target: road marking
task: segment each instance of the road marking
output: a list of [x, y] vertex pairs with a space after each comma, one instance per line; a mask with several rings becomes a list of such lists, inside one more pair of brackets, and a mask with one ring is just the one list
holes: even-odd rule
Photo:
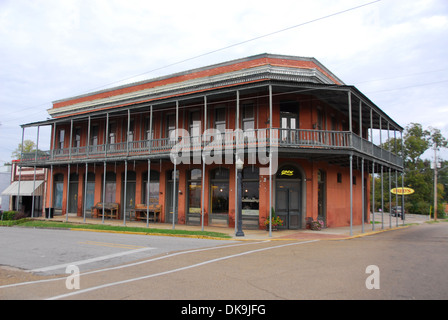
[[240, 253], [213, 259], [199, 263], [179, 268], [158, 273], [139, 277], [110, 283], [77, 291], [48, 298], [45, 300], [55, 300], [65, 298], [76, 295], [93, 291], [105, 288], [128, 283], [160, 276], [165, 275], [198, 267], [212, 263], [242, 256], [250, 254], [288, 246], [305, 244], [320, 241], [318, 240], [312, 240], [296, 243], [292, 243], [275, 246], [264, 248], [247, 251]]
[[[110, 271], [118, 269], [121, 269], [138, 265], [152, 262], [173, 257], [175, 256], [197, 252], [213, 250], [246, 245], [250, 245], [262, 243], [270, 241], [268, 240], [264, 240], [259, 242], [245, 243], [241, 243], [214, 247], [195, 249], [184, 251], [172, 253], [168, 253], [162, 256], [141, 261], [134, 262], [118, 266], [85, 272], [80, 274], [80, 276], [90, 275], [91, 274]], [[0, 289], [5, 288], [22, 286], [26, 285], [30, 285], [43, 283], [57, 281], [67, 279], [64, 277], [55, 278], [40, 280], [30, 281], [18, 283], [11, 284], [0, 286]]]
[[89, 259], [72, 262], [57, 265], [40, 268], [34, 269], [30, 271], [32, 272], [44, 272], [65, 268], [70, 265], [75, 265], [77, 266], [94, 262], [105, 260], [132, 254], [155, 249], [156, 248], [146, 247], [144, 248], [143, 248], [112, 254], [93, 258]]
[[130, 249], [138, 249], [145, 248], [147, 247], [134, 245], [121, 244], [102, 242], [92, 241], [86, 240], [88, 241], [80, 242], [78, 243], [80, 244], [84, 244], [101, 246], [117, 248]]

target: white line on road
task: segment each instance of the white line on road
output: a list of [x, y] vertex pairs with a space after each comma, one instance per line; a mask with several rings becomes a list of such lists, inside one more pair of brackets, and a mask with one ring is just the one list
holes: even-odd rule
[[288, 246], [305, 244], [320, 241], [318, 240], [312, 240], [296, 243], [292, 243], [258, 249], [253, 250], [231, 255], [222, 257], [183, 267], [167, 271], [149, 275], [144, 276], [106, 284], [81, 290], [48, 298], [47, 300], [55, 300], [70, 297], [76, 295], [93, 291], [101, 289], [118, 285], [151, 278], [177, 272], [194, 268], [216, 262], [246, 255], [258, 252], [270, 250]]
[[102, 256], [78, 261], [66, 263], [52, 266], [45, 267], [31, 270], [31, 272], [46, 272], [59, 269], [65, 268], [70, 265], [75, 265], [77, 266], [86, 264], [99, 261], [106, 260], [122, 256], [127, 255], [133, 254], [141, 252], [155, 249], [156, 248], [147, 247], [145, 248], [144, 248], [128, 251]]

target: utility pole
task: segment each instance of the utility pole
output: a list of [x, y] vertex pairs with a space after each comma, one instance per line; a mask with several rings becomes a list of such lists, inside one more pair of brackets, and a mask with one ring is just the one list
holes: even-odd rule
[[434, 173], [434, 220], [437, 221], [437, 179], [438, 169], [440, 166], [439, 162], [438, 164], [437, 151], [437, 143], [435, 143], [434, 146], [434, 161], [433, 165]]

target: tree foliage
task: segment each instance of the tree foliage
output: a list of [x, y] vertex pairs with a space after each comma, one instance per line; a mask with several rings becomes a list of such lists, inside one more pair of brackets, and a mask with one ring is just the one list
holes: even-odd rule
[[[35, 152], [36, 148], [36, 144], [31, 140], [24, 140], [23, 142], [23, 153], [28, 153]], [[13, 160], [17, 160], [21, 159], [22, 149], [22, 144], [20, 143], [19, 143], [17, 148], [13, 151], [11, 156]]]
[[[425, 130], [420, 123], [412, 123], [405, 127], [403, 138], [392, 138], [385, 142], [382, 147], [399, 155], [404, 158], [404, 186], [414, 189], [415, 193], [405, 196], [405, 206], [406, 212], [421, 214], [429, 214], [434, 200], [434, 171], [431, 167], [432, 159], [430, 160], [424, 158], [425, 153], [434, 148], [438, 150], [448, 147], [448, 142], [439, 129], [430, 127]], [[445, 185], [448, 185], [448, 170], [442, 170], [448, 167], [448, 162], [443, 161], [438, 176], [438, 212], [443, 214], [443, 202], [448, 200], [448, 195], [445, 191]], [[389, 185], [393, 188], [396, 186], [401, 187], [402, 183], [400, 175], [397, 178], [393, 172], [389, 178], [388, 172], [382, 176], [384, 189], [383, 198], [385, 210], [389, 210], [389, 199], [392, 206], [396, 206], [396, 198], [393, 194], [390, 200], [388, 191]], [[381, 208], [381, 187], [375, 187], [375, 208]], [[375, 182], [377, 186], [381, 185], [381, 177], [376, 175]], [[402, 202], [398, 198], [398, 205]]]

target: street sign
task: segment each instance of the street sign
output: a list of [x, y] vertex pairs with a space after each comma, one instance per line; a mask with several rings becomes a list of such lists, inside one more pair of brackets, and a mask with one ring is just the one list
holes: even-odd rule
[[414, 193], [415, 191], [413, 189], [404, 187], [405, 188], [401, 188], [395, 188], [391, 190], [391, 193], [399, 195], [409, 195]]

